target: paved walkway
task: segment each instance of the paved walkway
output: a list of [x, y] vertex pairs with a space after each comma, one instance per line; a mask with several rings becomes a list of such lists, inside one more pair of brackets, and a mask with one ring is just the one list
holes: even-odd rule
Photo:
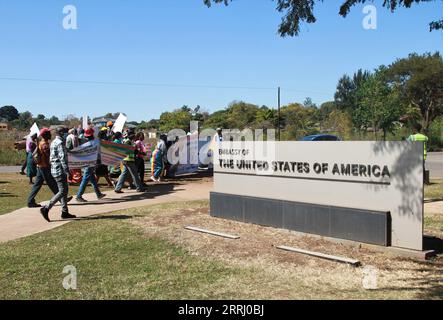
[[[107, 213], [119, 210], [158, 204], [174, 202], [209, 199], [209, 192], [212, 187], [212, 182], [194, 182], [196, 183], [178, 184], [170, 183], [151, 185], [146, 193], [140, 193], [125, 190], [125, 194], [117, 194], [112, 191], [107, 193], [107, 197], [99, 201], [96, 200], [95, 194], [88, 194], [83, 197], [90, 202], [83, 204], [79, 204], [73, 199], [69, 205], [70, 213], [75, 214], [79, 219], [93, 215]], [[46, 222], [40, 214], [38, 208], [34, 209], [24, 208], [20, 209], [8, 214], [0, 215], [0, 243], [24, 237], [52, 229], [60, 226], [70, 221], [60, 221], [60, 208], [58, 204], [51, 210], [50, 215], [51, 223]]]
[[16, 173], [20, 172], [21, 168], [21, 166], [0, 166], [0, 173]]

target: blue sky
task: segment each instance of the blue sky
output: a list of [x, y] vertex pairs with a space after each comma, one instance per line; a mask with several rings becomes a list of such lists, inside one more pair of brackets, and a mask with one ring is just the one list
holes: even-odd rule
[[[20, 0], [0, 0], [0, 78], [20, 78], [164, 84], [173, 86], [150, 86], [108, 85], [0, 80], [0, 105], [14, 105], [21, 111], [29, 110], [35, 115], [40, 113], [62, 117], [68, 114], [98, 116], [108, 112], [126, 112], [131, 120], [140, 121], [158, 117], [161, 113], [184, 105], [199, 106], [210, 112], [225, 107], [234, 100], [242, 100], [261, 105], [276, 106], [276, 91], [270, 88], [282, 87], [282, 103], [301, 102], [309, 96], [318, 104], [332, 99], [338, 78], [345, 73], [352, 73], [359, 68], [372, 70], [381, 64], [388, 64], [413, 52], [443, 51], [443, 32], [428, 32], [428, 22], [442, 18], [443, 1], [400, 10], [394, 14], [381, 7], [381, 1], [374, 1], [378, 11], [377, 30], [366, 30], [362, 28], [363, 6], [356, 6], [346, 20], [338, 15], [339, 1], [327, 1], [316, 8], [317, 24], [303, 25], [301, 35], [295, 38], [280, 38], [277, 31], [281, 16], [275, 9], [275, 3], [270, 0], [237, 0], [229, 6], [214, 6], [209, 9], [203, 5], [203, 0], [54, 0], [50, 1]], [[68, 4], [75, 5], [78, 11], [78, 30], [63, 30], [63, 7]], [[191, 85], [184, 87], [172, 85]]]

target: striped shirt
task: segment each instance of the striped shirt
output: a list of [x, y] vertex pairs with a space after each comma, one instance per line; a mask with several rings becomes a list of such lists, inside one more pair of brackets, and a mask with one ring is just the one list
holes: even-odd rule
[[63, 175], [68, 175], [69, 171], [67, 151], [64, 143], [61, 137], [57, 136], [51, 144], [50, 149], [50, 153], [51, 173], [53, 177], [59, 177]]

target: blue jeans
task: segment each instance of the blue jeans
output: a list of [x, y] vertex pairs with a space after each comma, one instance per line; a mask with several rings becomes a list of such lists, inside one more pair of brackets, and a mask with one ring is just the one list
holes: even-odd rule
[[123, 187], [124, 183], [128, 176], [128, 174], [130, 174], [133, 180], [133, 182], [136, 186], [138, 192], [143, 190], [143, 186], [137, 173], [137, 169], [134, 162], [123, 162], [124, 166], [123, 170], [119, 178], [115, 188], [115, 191], [120, 191]]
[[28, 205], [31, 205], [35, 203], [35, 198], [38, 193], [43, 185], [44, 182], [46, 182], [49, 188], [50, 188], [54, 195], [58, 193], [58, 189], [56, 181], [54, 179], [51, 174], [50, 168], [43, 168], [37, 167], [37, 175], [30, 194], [28, 198]]
[[94, 168], [87, 168], [82, 170], [83, 177], [77, 194], [77, 198], [81, 198], [82, 197], [89, 182], [91, 182], [92, 185], [97, 196], [101, 195], [101, 193], [96, 180], [94, 173]]

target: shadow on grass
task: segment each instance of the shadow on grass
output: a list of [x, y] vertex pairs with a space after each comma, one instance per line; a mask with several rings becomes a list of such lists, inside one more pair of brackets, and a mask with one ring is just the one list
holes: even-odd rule
[[423, 238], [423, 247], [425, 251], [430, 250], [434, 250], [436, 254], [442, 254], [443, 252], [443, 239], [441, 239], [437, 237], [425, 235]]
[[16, 198], [19, 196], [10, 193], [8, 192], [0, 192], [0, 198], [9, 197]]
[[91, 221], [110, 220], [125, 220], [132, 219], [140, 216], [134, 215], [104, 215], [102, 216], [83, 217], [73, 218], [75, 219], [59, 220], [51, 220], [51, 222], [55, 222], [72, 221]]
[[90, 201], [83, 203], [78, 203], [74, 202], [69, 204], [69, 206], [77, 206], [94, 205], [113, 204], [134, 201], [153, 199], [158, 196], [174, 193], [174, 192], [184, 190], [182, 189], [176, 189], [175, 186], [181, 184], [171, 183], [164, 183], [166, 184], [161, 184], [150, 186], [146, 192], [124, 195], [119, 199], [110, 199], [104, 198], [101, 200], [94, 201]]
[[439, 202], [443, 201], [443, 197], [439, 198], [428, 199], [424, 200], [424, 203], [428, 203]]

